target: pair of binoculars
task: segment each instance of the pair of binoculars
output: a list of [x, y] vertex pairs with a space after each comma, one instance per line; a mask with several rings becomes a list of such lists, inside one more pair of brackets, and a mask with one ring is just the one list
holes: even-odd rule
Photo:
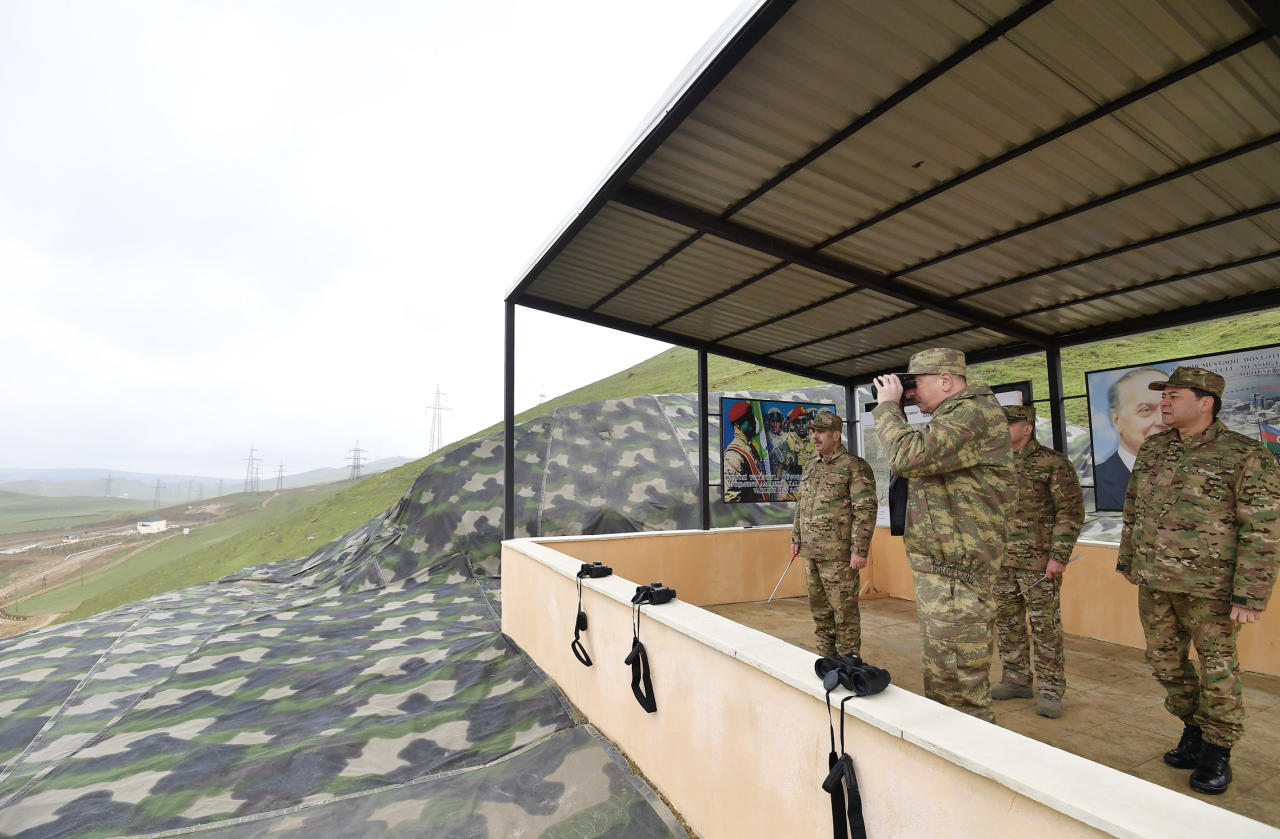
[[864, 663], [858, 655], [824, 657], [815, 662], [815, 671], [827, 691], [833, 690], [838, 686], [842, 686], [859, 696], [867, 696], [882, 692], [890, 683], [890, 671]]
[[579, 578], [600, 578], [610, 576], [613, 572], [612, 568], [598, 561], [588, 563], [583, 562], [576, 575]]
[[675, 599], [677, 591], [658, 582], [653, 583], [637, 586], [635, 594], [631, 600], [632, 604], [647, 604], [660, 605]]
[[[902, 385], [904, 392], [917, 386], [916, 376], [912, 374], [904, 373], [897, 375]], [[878, 390], [876, 386], [872, 384], [872, 393], [873, 399], [878, 399]]]

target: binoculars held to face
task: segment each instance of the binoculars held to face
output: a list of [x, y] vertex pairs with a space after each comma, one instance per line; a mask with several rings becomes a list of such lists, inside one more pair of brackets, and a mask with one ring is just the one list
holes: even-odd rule
[[[906, 373], [890, 375], [897, 375], [902, 385], [904, 393], [908, 390], [917, 387], [917, 380], [915, 375]], [[878, 399], [878, 390], [876, 386], [872, 384], [872, 393], [873, 399]]]
[[838, 686], [842, 686], [859, 696], [869, 696], [883, 691], [890, 683], [890, 671], [867, 664], [855, 655], [819, 658], [815, 663], [815, 671], [827, 691], [833, 690]]

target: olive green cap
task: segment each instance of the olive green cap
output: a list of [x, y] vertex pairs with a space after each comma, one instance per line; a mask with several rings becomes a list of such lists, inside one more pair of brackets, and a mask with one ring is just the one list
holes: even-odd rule
[[841, 429], [844, 424], [840, 416], [829, 410], [823, 410], [817, 413], [811, 424], [814, 429]]
[[1148, 384], [1149, 389], [1156, 390], [1162, 390], [1168, 387], [1176, 387], [1195, 388], [1213, 394], [1221, 399], [1226, 382], [1222, 376], [1199, 367], [1179, 366], [1173, 371], [1168, 380], [1161, 382], [1152, 382]]
[[966, 368], [964, 351], [948, 348], [933, 348], [914, 354], [910, 360], [907, 374], [937, 374], [948, 372], [954, 375], [964, 376]]
[[1034, 424], [1036, 417], [1036, 409], [1034, 405], [1004, 405], [1003, 409], [1008, 422], [1027, 421]]

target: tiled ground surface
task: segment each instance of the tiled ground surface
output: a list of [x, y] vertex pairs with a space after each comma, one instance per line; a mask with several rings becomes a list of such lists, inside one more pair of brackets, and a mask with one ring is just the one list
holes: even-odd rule
[[[1035, 715], [1035, 698], [996, 702], [997, 724], [1046, 743], [1280, 828], [1280, 678], [1245, 673], [1246, 735], [1232, 751], [1233, 781], [1226, 794], [1205, 797], [1188, 789], [1189, 772], [1168, 767], [1160, 759], [1164, 751], [1175, 745], [1183, 726], [1163, 709], [1163, 691], [1155, 681], [1140, 650], [1070, 635], [1066, 642], [1067, 690], [1062, 718], [1054, 721]], [[894, 684], [916, 693], [923, 693], [919, 634], [914, 603], [889, 597], [861, 602], [863, 632], [862, 655], [867, 662], [890, 670]], [[712, 607], [715, 613], [816, 652], [807, 602], [801, 597]], [[993, 664], [992, 682], [999, 680], [999, 662]]]

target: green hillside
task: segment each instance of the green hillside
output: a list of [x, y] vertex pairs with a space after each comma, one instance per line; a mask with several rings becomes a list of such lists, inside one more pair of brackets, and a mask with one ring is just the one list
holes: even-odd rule
[[[447, 451], [473, 439], [496, 432], [501, 426], [497, 423], [434, 454], [344, 488], [315, 503], [285, 512], [284, 504], [266, 521], [253, 520], [252, 514], [226, 523], [235, 532], [184, 556], [180, 564], [142, 554], [136, 559], [146, 563], [151, 572], [133, 576], [128, 582], [103, 591], [75, 611], [73, 617], [82, 617], [185, 585], [207, 581], [254, 564], [304, 555], [391, 507], [430, 463]], [[1166, 358], [1209, 353], [1280, 342], [1280, 309], [1263, 313], [1170, 330], [1102, 344], [1089, 345], [1063, 351], [1064, 394], [1084, 395], [1084, 371]], [[518, 415], [520, 422], [562, 406], [655, 393], [682, 393], [697, 390], [697, 352], [674, 347], [638, 365], [558, 397]], [[814, 381], [714, 356], [707, 364], [711, 390], [773, 390], [809, 385]], [[994, 383], [1031, 379], [1037, 399], [1048, 394], [1042, 356], [1030, 356], [973, 367], [973, 382]], [[1083, 399], [1069, 402], [1069, 421], [1084, 422]]]
[[103, 497], [90, 497], [72, 496], [52, 498], [0, 490], [0, 534], [51, 531], [79, 532], [89, 525], [155, 509], [149, 501]]

